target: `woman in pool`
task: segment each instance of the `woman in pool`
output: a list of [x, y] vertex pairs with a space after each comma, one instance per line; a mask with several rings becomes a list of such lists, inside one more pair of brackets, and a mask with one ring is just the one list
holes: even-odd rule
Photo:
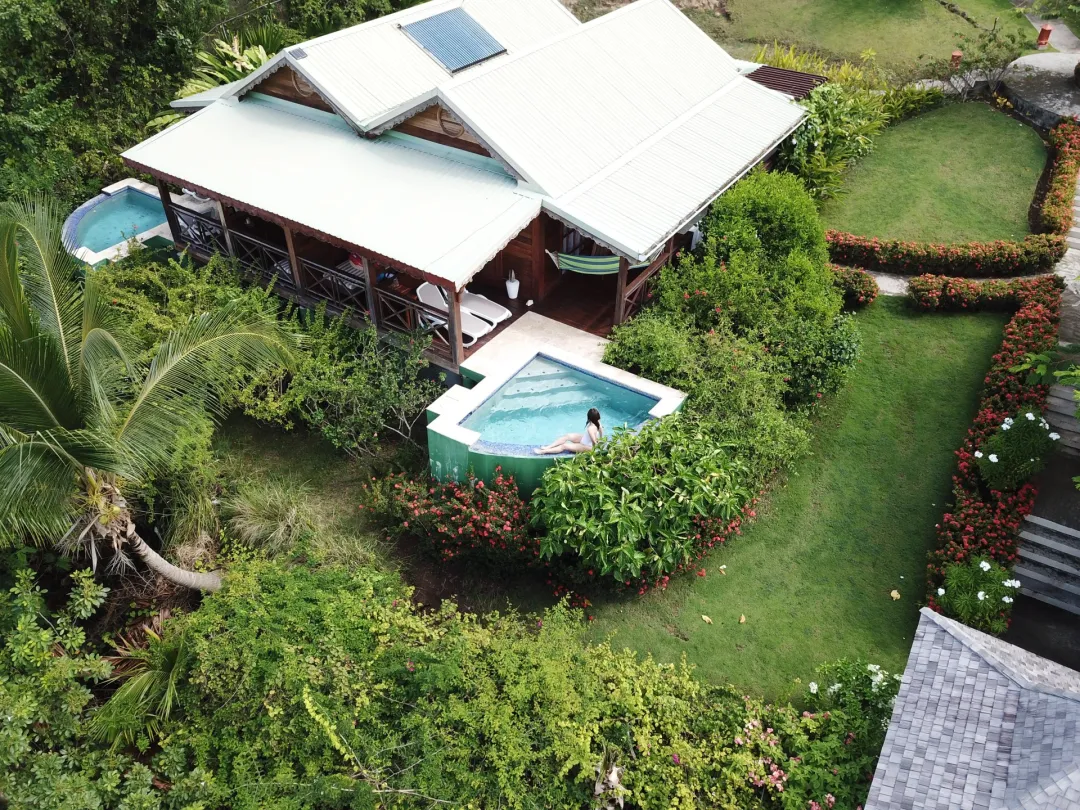
[[595, 408], [591, 408], [587, 414], [587, 420], [584, 432], [567, 434], [560, 437], [548, 445], [536, 449], [535, 453], [540, 455], [557, 454], [566, 451], [574, 453], [589, 452], [604, 435], [601, 424], [599, 411]]

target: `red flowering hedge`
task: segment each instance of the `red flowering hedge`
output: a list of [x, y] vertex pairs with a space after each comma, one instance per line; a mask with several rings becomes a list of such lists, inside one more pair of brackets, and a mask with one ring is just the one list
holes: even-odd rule
[[1077, 177], [1080, 172], [1080, 123], [1075, 118], [1066, 121], [1050, 131], [1049, 140], [1054, 156], [1054, 166], [1049, 185], [1041, 210], [1041, 219], [1044, 230], [1049, 233], [1065, 235], [1073, 225], [1073, 199], [1076, 194]]
[[859, 309], [869, 305], [874, 301], [879, 293], [879, 287], [873, 276], [865, 270], [855, 267], [846, 267], [831, 265], [830, 269], [833, 275], [833, 283], [843, 294], [846, 307], [850, 309]]
[[1052, 150], [1052, 161], [1049, 187], [1041, 208], [1041, 222], [1044, 233], [1029, 236], [1022, 240], [943, 244], [863, 237], [840, 231], [828, 230], [826, 237], [832, 261], [840, 265], [861, 267], [873, 271], [913, 275], [931, 273], [978, 278], [1000, 276], [1031, 275], [1050, 271], [1066, 250], [1065, 236], [1073, 224], [1072, 201], [1080, 168], [1080, 123], [1071, 118], [1052, 130], [1049, 137]]
[[485, 558], [496, 563], [514, 559], [530, 564], [539, 556], [538, 541], [530, 532], [528, 507], [521, 499], [513, 477], [499, 472], [490, 485], [476, 479], [463, 483], [411, 479], [402, 474], [388, 476], [364, 487], [363, 506], [392, 538], [411, 537], [447, 560], [467, 555], [470, 559]]
[[928, 274], [909, 279], [909, 296], [916, 308], [922, 311], [974, 311], [982, 309], [1015, 310], [1025, 304], [1040, 303], [1048, 307], [1054, 307], [1060, 299], [1063, 283], [1058, 276], [1047, 275], [1024, 279], [979, 281]]
[[974, 287], [982, 294], [970, 299], [971, 282], [955, 279], [934, 280], [934, 288], [924, 276], [912, 290], [912, 298], [924, 309], [970, 309], [1009, 302], [1020, 308], [1005, 327], [1003, 342], [985, 378], [983, 392], [976, 417], [962, 446], [956, 452], [958, 464], [953, 480], [953, 507], [945, 514], [937, 527], [937, 548], [929, 554], [928, 577], [928, 605], [938, 611], [935, 598], [947, 565], [966, 562], [974, 556], [986, 555], [1009, 569], [1017, 558], [1020, 528], [1025, 516], [1031, 512], [1038, 491], [1029, 483], [1012, 492], [989, 491], [980, 476], [972, 454], [998, 429], [1003, 421], [1023, 408], [1042, 412], [1048, 392], [1047, 386], [1027, 383], [1027, 372], [1009, 370], [1023, 362], [1027, 353], [1042, 353], [1056, 346], [1063, 281], [1055, 276], [1009, 282], [985, 282]]

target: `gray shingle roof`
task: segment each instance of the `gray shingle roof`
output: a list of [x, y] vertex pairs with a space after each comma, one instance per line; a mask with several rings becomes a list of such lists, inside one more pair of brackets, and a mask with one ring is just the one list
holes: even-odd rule
[[1080, 807], [1080, 673], [923, 609], [865, 810], [1075, 810]]

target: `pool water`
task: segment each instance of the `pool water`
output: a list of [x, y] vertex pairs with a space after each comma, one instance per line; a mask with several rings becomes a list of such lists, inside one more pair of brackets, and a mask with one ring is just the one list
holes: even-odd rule
[[82, 217], [77, 226], [77, 245], [86, 248], [96, 253], [121, 243], [137, 235], [160, 225], [166, 221], [165, 211], [159, 199], [134, 189], [128, 188], [106, 198], [96, 205]]
[[649, 419], [649, 411], [658, 403], [657, 399], [597, 377], [546, 357], [538, 355], [503, 385], [462, 422], [463, 427], [479, 432], [483, 443], [526, 446], [530, 449], [546, 444], [564, 434], [584, 432], [587, 412], [592, 406], [600, 410], [602, 426], [608, 436], [616, 426], [639, 427]]

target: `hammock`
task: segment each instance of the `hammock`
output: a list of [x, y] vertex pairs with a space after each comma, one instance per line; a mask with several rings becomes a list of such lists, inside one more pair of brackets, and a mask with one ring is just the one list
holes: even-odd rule
[[[550, 251], [545, 251], [562, 271], [568, 271], [591, 275], [602, 275], [615, 274], [619, 272], [620, 257], [615, 255], [599, 256], [587, 256], [563, 253], [554, 253]], [[650, 263], [646, 262], [639, 264], [631, 265], [629, 269], [634, 270], [646, 267]]]

